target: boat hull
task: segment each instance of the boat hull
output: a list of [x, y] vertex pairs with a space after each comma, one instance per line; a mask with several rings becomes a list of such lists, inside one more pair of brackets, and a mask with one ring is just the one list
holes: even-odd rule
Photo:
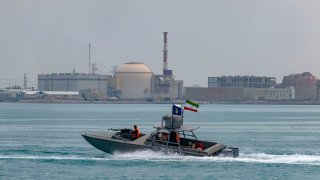
[[135, 141], [126, 141], [115, 139], [109, 134], [83, 134], [84, 139], [93, 146], [98, 149], [104, 152], [111, 154], [115, 152], [132, 152], [136, 151], [149, 149], [155, 151], [159, 151], [167, 153], [178, 153], [183, 155], [200, 156], [220, 156], [237, 157], [239, 156], [239, 152], [238, 148], [222, 148], [214, 153], [209, 153], [206, 151], [199, 150], [195, 150], [188, 148], [179, 148], [176, 146], [169, 147], [164, 144], [157, 144], [159, 143], [152, 144], [149, 141], [148, 143], [144, 140], [147, 138], [140, 137], [142, 138]]
[[83, 136], [86, 141], [96, 148], [104, 152], [112, 154], [112, 153], [117, 152], [130, 152], [143, 149], [146, 149], [146, 147], [142, 145], [139, 145], [121, 141], [119, 140], [115, 140], [99, 136], [86, 134], [81, 135]]

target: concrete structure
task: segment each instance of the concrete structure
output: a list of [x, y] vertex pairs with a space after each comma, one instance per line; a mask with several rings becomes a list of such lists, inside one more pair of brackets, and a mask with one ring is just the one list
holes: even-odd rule
[[295, 99], [295, 91], [294, 87], [291, 86], [287, 88], [277, 88], [259, 89], [261, 88], [255, 89], [253, 91], [253, 99], [256, 100], [288, 100]]
[[181, 80], [175, 80], [174, 76], [170, 75], [156, 75], [154, 76], [153, 85], [153, 98], [157, 100], [161, 100], [164, 99], [168, 100], [173, 98], [174, 99], [182, 99], [183, 97], [182, 90], [183, 92], [183, 81]]
[[[168, 70], [168, 65], [167, 61], [168, 57], [168, 52], [167, 47], [168, 45], [167, 40], [167, 36], [168, 32], [163, 32], [164, 36], [164, 41], [163, 56], [163, 72], [166, 72], [164, 71]], [[164, 74], [166, 73], [162, 73]]]
[[173, 75], [172, 70], [168, 69], [168, 63], [167, 36], [168, 32], [163, 32], [164, 36], [163, 59], [163, 75], [155, 75], [149, 67], [142, 63], [136, 62], [132, 62], [123, 64], [116, 68], [115, 72], [113, 77], [109, 77], [108, 95], [111, 97], [116, 97], [122, 99], [139, 99], [158, 100], [162, 100], [183, 99], [182, 91], [183, 85], [183, 80], [175, 80]]
[[249, 88], [266, 88], [275, 87], [276, 83], [276, 78], [274, 77], [264, 77], [254, 76], [223, 76], [219, 77], [208, 77], [208, 86], [209, 88], [218, 87], [231, 87], [236, 88], [240, 87]]
[[38, 90], [43, 91], [78, 91], [82, 89], [96, 89], [101, 91], [102, 92], [106, 93], [107, 91], [107, 80], [108, 76], [106, 75], [83, 74], [75, 73], [53, 73], [51, 74], [42, 74], [38, 75]]
[[115, 75], [110, 75], [109, 77], [108, 75], [108, 80], [107, 85], [108, 83], [107, 91], [107, 95], [108, 97], [112, 97], [113, 99], [115, 98], [119, 98], [121, 94], [121, 91], [119, 90], [117, 90], [117, 79]]
[[153, 73], [151, 69], [144, 64], [143, 63], [135, 62], [130, 62], [121, 65], [117, 67], [115, 71], [116, 81], [116, 88], [121, 99], [134, 99], [151, 98], [152, 90], [152, 85]]
[[320, 99], [320, 80], [317, 80], [317, 98]]
[[318, 94], [317, 92], [318, 88], [318, 82], [317, 84], [318, 79], [315, 75], [314, 77], [310, 72], [305, 72], [301, 74], [292, 74], [288, 76], [284, 76], [282, 83], [282, 85], [283, 87], [292, 86], [295, 88], [295, 98], [299, 100], [300, 99], [306, 99], [304, 100], [312, 99], [316, 98]]
[[87, 99], [85, 99], [79, 96], [79, 92], [77, 91], [25, 91], [24, 94], [25, 92], [24, 98], [20, 101], [26, 102], [30, 102], [49, 103], [64, 103], [68, 102], [77, 103]]
[[175, 80], [172, 70], [168, 69], [168, 48], [167, 50], [168, 44], [168, 40], [167, 38], [168, 32], [163, 32], [164, 36], [163, 45], [163, 74], [161, 75], [156, 75], [154, 76], [153, 91], [154, 99], [159, 100], [163, 100], [182, 99], [183, 97], [183, 93], [182, 95], [183, 87], [183, 81], [181, 80]]
[[77, 91], [22, 91], [23, 94], [24, 92], [24, 98], [36, 98], [45, 97], [58, 98], [62, 98], [79, 97], [79, 92]]
[[184, 88], [184, 94], [187, 99], [190, 99], [198, 101], [238, 101], [246, 99], [245, 94], [245, 88], [230, 88], [218, 87], [212, 88], [194, 87], [188, 87]]
[[255, 100], [290, 100], [295, 99], [295, 93], [293, 87], [283, 88], [245, 88], [223, 87], [205, 88], [197, 87], [185, 87], [184, 90], [184, 94], [187, 99], [191, 99], [199, 101], [232, 101]]
[[0, 89], [0, 102], [3, 101], [16, 101], [23, 98], [24, 97], [24, 93], [20, 90], [4, 89]]
[[[110, 99], [149, 101], [156, 100], [163, 100], [182, 99], [183, 97], [182, 91], [183, 85], [183, 80], [175, 80], [172, 70], [168, 69], [167, 56], [167, 32], [164, 32], [163, 66], [163, 75], [155, 75], [149, 67], [142, 63], [138, 62], [131, 62], [123, 64], [114, 69], [114, 74], [109, 76], [103, 75], [96, 75], [89, 70], [89, 74], [66, 73], [54, 74], [42, 74], [38, 75], [38, 89], [42, 91], [77, 91], [82, 90], [81, 93], [83, 96], [93, 98], [100, 97], [97, 92], [105, 93]], [[90, 59], [90, 43], [89, 45], [89, 61]]]
[[81, 89], [78, 94], [79, 94], [79, 96], [86, 100], [105, 100], [107, 99], [107, 95], [106, 93], [102, 93], [100, 90], [94, 89]]
[[178, 99], [182, 99], [183, 95], [182, 96], [183, 81], [179, 80], [175, 80], [171, 70], [167, 70], [164, 72], [170, 71], [170, 73], [165, 75], [155, 75], [149, 67], [142, 63], [136, 62], [130, 62], [121, 65], [117, 67], [113, 76], [108, 77], [108, 93], [109, 97], [116, 97], [120, 99], [149, 99], [160, 100], [167, 99], [165, 100]]

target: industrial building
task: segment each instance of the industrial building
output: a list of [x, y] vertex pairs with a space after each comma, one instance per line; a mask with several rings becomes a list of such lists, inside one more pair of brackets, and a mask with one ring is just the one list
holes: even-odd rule
[[154, 74], [152, 70], [146, 65], [142, 63], [138, 62], [129, 62], [121, 65], [116, 68], [113, 77], [109, 77], [108, 82], [108, 97], [116, 97], [120, 99], [144, 99], [160, 101], [162, 100], [183, 99], [182, 89], [183, 90], [183, 80], [175, 80], [172, 70], [168, 69], [168, 63], [167, 36], [168, 32], [164, 32], [164, 36], [163, 63], [163, 73], [160, 75]]
[[276, 78], [274, 77], [270, 77], [248, 76], [223, 76], [219, 77], [208, 77], [208, 86], [209, 88], [218, 87], [224, 87], [243, 88], [241, 87], [248, 88], [266, 88], [275, 87], [276, 85]]
[[154, 77], [153, 86], [154, 84], [153, 90], [153, 94], [154, 94], [153, 98], [157, 100], [167, 99], [182, 99], [183, 97], [183, 80], [175, 80], [173, 76], [172, 75], [168, 77], [167, 76], [169, 75], [155, 75]]
[[53, 73], [51, 74], [39, 74], [38, 77], [38, 90], [41, 91], [78, 91], [82, 89], [96, 89], [101, 91], [102, 92], [106, 93], [107, 91], [107, 82], [108, 76], [106, 75], [93, 74], [67, 73]]
[[220, 77], [208, 77], [208, 88], [190, 87], [184, 88], [184, 94], [186, 98], [192, 99], [200, 101], [228, 101], [261, 100], [268, 100], [272, 101], [281, 100], [290, 100], [295, 99], [295, 91], [294, 87], [290, 86], [280, 88], [276, 88], [276, 77], [254, 76], [222, 76]]
[[154, 76], [153, 85], [153, 94], [154, 94], [153, 98], [157, 100], [166, 99], [172, 99], [170, 100], [177, 99], [182, 99], [183, 97], [183, 81], [181, 80], [175, 80], [175, 78], [172, 70], [168, 68], [168, 48], [167, 50], [168, 44], [168, 37], [167, 39], [168, 32], [163, 32], [164, 36], [163, 43], [163, 71], [162, 75], [156, 75]]
[[0, 89], [0, 102], [3, 101], [16, 101], [23, 98], [24, 97], [24, 93], [20, 90], [10, 89]]
[[284, 100], [291, 100], [295, 99], [295, 92], [293, 87], [283, 88], [257, 88], [223, 87], [205, 88], [197, 87], [185, 87], [184, 90], [185, 97], [188, 99], [191, 99], [199, 101], [235, 101], [254, 100], [252, 101], [261, 100], [273, 101]]
[[184, 94], [186, 99], [190, 99], [198, 101], [240, 101], [246, 99], [245, 95], [245, 88], [231, 88], [217, 87], [213, 88], [199, 87], [185, 87], [184, 90]]
[[273, 88], [263, 89], [257, 88], [253, 89], [253, 91], [252, 95], [253, 95], [252, 99], [255, 100], [291, 100], [295, 99], [295, 90], [293, 86], [291, 86], [287, 88]]
[[115, 72], [116, 82], [116, 86], [115, 90], [117, 91], [117, 96], [122, 99], [133, 99], [150, 98], [152, 94], [152, 85], [153, 73], [151, 69], [149, 67], [142, 63], [136, 62], [131, 62], [120, 65], [116, 68]]
[[318, 95], [318, 78], [310, 73], [311, 72], [303, 72], [305, 73], [297, 74], [291, 74], [287, 76], [284, 76], [282, 83], [282, 85], [283, 87], [292, 86], [295, 88], [295, 95], [296, 99], [301, 99], [299, 100], [306, 99], [304, 100], [312, 99], [316, 98]]
[[[92, 73], [90, 73], [90, 51], [90, 43], [89, 46], [89, 74], [81, 74], [73, 72], [74, 73], [62, 73], [42, 74], [38, 75], [38, 91], [80, 91], [80, 96], [93, 99], [99, 99], [109, 97], [109, 99], [132, 100], [144, 100], [151, 101], [155, 100], [157, 101], [179, 99], [183, 98], [182, 92], [183, 84], [183, 80], [175, 80], [172, 70], [168, 69], [167, 54], [167, 32], [164, 32], [163, 68], [163, 74], [159, 75], [153, 73], [153, 72], [148, 66], [143, 63], [137, 62], [130, 62], [119, 65], [114, 71], [113, 75], [101, 75], [93, 73], [97, 69], [94, 65], [92, 68]], [[105, 94], [105, 96], [101, 96], [101, 94]]]
[[108, 78], [108, 97], [116, 97], [124, 100], [137, 99], [160, 100], [182, 99], [183, 80], [175, 80], [170, 69], [170, 73], [159, 75], [154, 74], [152, 70], [146, 65], [142, 63], [138, 62], [129, 62], [123, 64], [119, 66], [115, 69], [114, 76]]

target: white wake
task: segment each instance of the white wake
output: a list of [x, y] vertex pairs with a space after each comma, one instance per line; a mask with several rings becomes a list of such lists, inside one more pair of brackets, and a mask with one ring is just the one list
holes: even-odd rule
[[244, 154], [240, 154], [239, 158], [225, 157], [203, 157], [183, 156], [176, 154], [167, 154], [160, 152], [156, 152], [148, 150], [144, 151], [140, 151], [129, 153], [115, 153], [112, 155], [107, 155], [104, 157], [73, 156], [68, 155], [64, 156], [52, 156], [30, 155], [0, 155], [0, 161], [5, 159], [9, 160], [13, 159], [17, 160], [62, 160], [85, 161], [152, 161], [156, 162], [163, 161], [173, 161], [184, 162], [188, 161], [195, 162], [240, 162], [248, 163], [281, 164], [291, 164], [314, 165], [320, 166], [320, 155], [302, 155], [304, 154], [279, 155], [260, 153]]
[[159, 152], [145, 151], [139, 151], [141, 152], [125, 153], [115, 153], [112, 157], [119, 160], [137, 160], [160, 161], [184, 161], [207, 162], [239, 162], [254, 163], [277, 164], [301, 164], [316, 165], [320, 165], [320, 155], [303, 155], [299, 154], [287, 155], [286, 154], [282, 155], [277, 155], [261, 153], [244, 154], [240, 154], [240, 156], [236, 158], [228, 157], [201, 157], [187, 156], [183, 156], [176, 154], [170, 154], [170, 155]]

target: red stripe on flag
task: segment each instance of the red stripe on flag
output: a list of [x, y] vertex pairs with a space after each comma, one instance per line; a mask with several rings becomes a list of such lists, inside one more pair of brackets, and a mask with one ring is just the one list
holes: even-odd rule
[[190, 111], [197, 112], [197, 109], [195, 109], [188, 107], [184, 106], [184, 110], [189, 110]]

